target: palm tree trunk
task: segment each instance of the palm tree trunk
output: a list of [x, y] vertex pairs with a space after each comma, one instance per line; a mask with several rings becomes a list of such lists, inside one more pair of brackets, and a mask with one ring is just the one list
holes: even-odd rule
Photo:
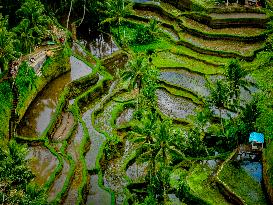
[[81, 20], [79, 24], [79, 27], [81, 25], [85, 17], [86, 5], [86, 0], [84, 2], [84, 4], [83, 15]]
[[222, 117], [222, 113], [221, 108], [219, 108], [220, 116], [220, 120], [222, 128], [223, 133], [224, 131], [224, 129]]
[[71, 0], [70, 5], [69, 13], [68, 14], [67, 19], [67, 23], [66, 27], [68, 30], [69, 21], [71, 13], [73, 2], [73, 0]]

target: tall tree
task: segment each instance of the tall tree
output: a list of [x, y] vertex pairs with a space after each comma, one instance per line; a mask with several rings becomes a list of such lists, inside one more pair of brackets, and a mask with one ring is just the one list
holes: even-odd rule
[[120, 38], [120, 28], [125, 17], [127, 15], [131, 12], [131, 4], [127, 2], [129, 1], [123, 0], [107, 0], [106, 3], [106, 12], [107, 18], [101, 23], [110, 23], [110, 25], [112, 25], [118, 28], [118, 38]]
[[17, 42], [15, 33], [9, 31], [8, 28], [8, 19], [6, 18], [2, 18], [0, 15], [0, 72], [8, 69], [8, 65], [11, 61], [15, 59], [16, 55], [17, 56], [17, 58], [19, 53], [15, 51], [15, 45]]
[[134, 57], [132, 60], [127, 63], [125, 67], [125, 71], [122, 74], [123, 81], [124, 80], [130, 80], [130, 88], [133, 89], [134, 89], [136, 85], [140, 90], [142, 87], [142, 78], [144, 74], [148, 68], [148, 64], [147, 60], [144, 56], [141, 55]]
[[22, 5], [21, 7], [16, 13], [19, 17], [21, 21], [20, 22], [18, 26], [14, 28], [14, 32], [18, 34], [20, 39], [22, 43], [22, 48], [23, 52], [27, 53], [31, 51], [34, 47], [34, 45], [41, 43], [41, 41], [47, 37], [50, 37], [50, 33], [49, 29], [52, 22], [51, 20], [46, 14], [45, 8], [41, 2], [36, 0], [26, 0]]
[[238, 60], [232, 59], [228, 64], [225, 69], [225, 75], [227, 79], [230, 91], [231, 96], [229, 97], [233, 98], [234, 96], [237, 101], [240, 95], [240, 87], [242, 87], [248, 90], [247, 85], [248, 87], [249, 83], [246, 79], [245, 81], [245, 77], [247, 74], [247, 72], [243, 69]]
[[34, 176], [26, 165], [25, 157], [27, 153], [27, 147], [16, 143], [14, 140], [7, 142], [2, 140], [0, 143], [0, 204], [35, 204], [40, 205], [47, 204], [43, 190], [34, 185], [30, 183]]
[[211, 94], [209, 98], [209, 100], [212, 104], [218, 108], [220, 115], [220, 119], [222, 127], [223, 131], [224, 129], [222, 118], [222, 107], [223, 109], [226, 105], [227, 107], [228, 97], [228, 89], [226, 85], [224, 85], [223, 81], [217, 81], [215, 85], [215, 86], [210, 88], [211, 90]]

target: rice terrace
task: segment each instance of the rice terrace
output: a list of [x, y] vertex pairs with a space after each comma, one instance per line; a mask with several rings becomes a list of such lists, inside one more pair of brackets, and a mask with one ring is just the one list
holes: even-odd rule
[[273, 201], [273, 0], [268, 0], [0, 0], [0, 205], [76, 205], [157, 205], [271, 205]]

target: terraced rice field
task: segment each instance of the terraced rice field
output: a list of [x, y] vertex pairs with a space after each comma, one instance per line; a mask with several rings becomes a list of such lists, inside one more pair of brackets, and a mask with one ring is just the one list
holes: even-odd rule
[[200, 38], [187, 33], [186, 33], [182, 35], [182, 36], [185, 41], [191, 43], [191, 44], [200, 48], [206, 49], [214, 51], [230, 52], [237, 53], [240, 55], [245, 56], [251, 56], [255, 50], [261, 49], [263, 46], [260, 42], [248, 43], [240, 41], [222, 40], [212, 40], [202, 39]]
[[260, 13], [228, 13], [224, 14], [214, 13], [210, 13], [209, 15], [214, 18], [217, 19], [242, 19], [240, 18], [247, 19], [264, 19], [268, 18], [266, 14]]
[[[91, 59], [88, 63], [79, 60], [75, 57], [71, 57], [71, 72], [62, 76], [57, 83], [52, 82], [43, 92], [49, 92], [50, 98], [45, 94], [36, 100], [22, 121], [22, 130], [18, 130], [21, 136], [29, 138], [30, 150], [28, 157], [30, 161], [30, 167], [36, 176], [35, 181], [46, 188], [49, 202], [60, 204], [125, 204], [131, 196], [129, 185], [143, 184], [149, 164], [136, 161], [135, 159], [137, 144], [126, 137], [126, 127], [134, 118], [134, 107], [128, 107], [126, 103], [134, 101], [139, 93], [138, 89], [128, 90], [128, 82], [122, 84], [118, 76], [109, 73], [117, 68], [122, 69], [128, 58], [117, 59], [107, 65], [105, 69], [100, 68], [107, 56], [118, 50], [117, 46], [111, 47], [113, 38], [101, 36], [92, 40], [81, 41], [99, 60], [94, 58], [79, 45], [74, 48], [74, 56], [80, 54], [82, 59], [87, 56]], [[180, 40], [190, 42], [188, 46], [178, 45], [166, 38], [161, 38], [147, 45], [130, 45], [130, 51], [140, 52], [151, 48], [155, 50], [152, 60], [152, 64], [160, 68], [160, 73], [158, 78], [159, 86], [156, 91], [157, 101], [157, 107], [161, 114], [168, 117], [176, 122], [180, 122], [179, 126], [192, 125], [192, 118], [196, 113], [196, 109], [200, 108], [210, 93], [209, 86], [218, 79], [222, 79], [224, 71], [223, 67], [231, 58], [220, 53], [230, 52], [239, 54], [238, 58], [252, 55], [254, 51], [263, 48], [263, 42], [248, 43], [238, 40], [208, 40], [183, 31], [169, 28], [165, 31], [171, 33], [176, 41]], [[201, 164], [192, 169], [187, 179], [189, 186], [199, 197], [204, 198], [213, 204], [231, 204], [218, 192], [220, 191], [210, 184], [207, 188], [206, 182], [217, 167], [211, 167], [207, 164]], [[90, 86], [70, 99], [66, 99], [57, 119], [54, 129], [49, 129], [50, 120], [54, 119], [62, 91], [73, 81], [84, 80], [80, 77], [98, 74], [98, 79], [94, 85]], [[188, 18], [182, 18], [186, 26], [216, 35], [225, 34], [244, 36], [260, 35], [265, 29], [247, 27], [214, 29]], [[223, 19], [256, 18], [266, 19], [265, 14], [234, 14], [210, 14], [212, 18]], [[147, 10], [135, 10], [137, 15], [147, 18], [155, 18], [160, 22], [175, 24], [170, 18], [161, 14]], [[158, 4], [166, 9], [164, 10], [179, 18], [183, 12], [165, 3]], [[226, 109], [221, 109], [222, 117], [228, 119], [238, 114]], [[251, 98], [250, 94], [242, 88], [242, 97], [246, 102]], [[180, 202], [174, 193], [168, 195], [173, 201]], [[220, 117], [220, 111], [213, 106], [214, 115]], [[199, 191], [205, 189], [208, 196], [200, 195]], [[200, 52], [200, 50], [212, 50], [213, 54]], [[107, 152], [114, 153], [114, 157], [108, 158]], [[116, 145], [108, 144], [112, 139]], [[116, 152], [111, 149], [117, 145]], [[251, 90], [256, 91], [254, 85]], [[39, 122], [46, 123], [41, 126]]]
[[223, 34], [236, 35], [245, 37], [258, 35], [263, 33], [265, 30], [266, 29], [256, 28], [247, 27], [245, 28], [220, 28], [218, 29], [212, 28], [204, 24], [198, 22], [192, 19], [184, 17], [181, 17], [183, 24], [189, 28], [195, 29], [200, 31], [201, 32], [205, 32], [211, 34]]

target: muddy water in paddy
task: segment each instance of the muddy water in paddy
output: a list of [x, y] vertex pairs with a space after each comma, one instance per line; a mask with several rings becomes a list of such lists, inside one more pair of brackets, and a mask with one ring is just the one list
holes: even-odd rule
[[28, 137], [35, 137], [40, 136], [47, 127], [50, 121], [50, 120], [54, 113], [58, 102], [58, 99], [65, 86], [72, 81], [84, 76], [88, 74], [92, 71], [88, 66], [81, 61], [72, 56], [70, 59], [71, 71], [57, 78], [49, 83], [41, 92], [32, 103], [28, 109], [25, 115], [21, 121], [19, 126], [18, 133], [20, 135]]
[[116, 200], [115, 204], [123, 204], [125, 197], [125, 189], [129, 183], [128, 182], [125, 176], [126, 176], [126, 170], [124, 170], [124, 164], [130, 155], [135, 151], [136, 147], [136, 145], [131, 142], [127, 140], [125, 142], [125, 146], [124, 151], [121, 156], [112, 160], [107, 164], [107, 168], [104, 172], [104, 186], [108, 188], [109, 188], [115, 192], [115, 200]]
[[35, 182], [42, 186], [42, 185], [46, 184], [45, 183], [53, 172], [56, 167], [58, 163], [58, 159], [53, 155], [51, 153], [48, 149], [42, 146], [32, 146], [34, 147], [29, 147], [29, 152], [26, 158], [27, 159], [29, 159], [29, 165], [32, 171], [35, 176]]
[[67, 153], [71, 155], [73, 159], [76, 163], [76, 167], [71, 185], [70, 186], [66, 197], [63, 203], [67, 205], [76, 204], [77, 199], [78, 195], [78, 189], [81, 183], [82, 179], [82, 166], [79, 160], [80, 160], [80, 146], [83, 136], [83, 128], [81, 124], [79, 124], [77, 132], [75, 136], [72, 140], [67, 149]]
[[108, 94], [103, 96], [100, 100], [101, 101], [97, 102], [84, 113], [82, 117], [87, 127], [90, 138], [91, 143], [89, 151], [86, 154], [85, 158], [88, 170], [91, 170], [95, 168], [97, 156], [102, 144], [105, 140], [106, 139], [104, 135], [98, 132], [97, 131], [94, 126], [91, 119], [92, 113], [100, 108], [101, 104], [103, 104], [104, 101], [108, 99], [110, 93], [111, 94], [112, 93], [116, 86], [117, 82], [116, 80], [115, 82], [113, 82], [109, 89], [109, 90]]
[[130, 166], [127, 168], [126, 173], [129, 178], [134, 182], [144, 182], [145, 180], [145, 176], [147, 175], [148, 167], [148, 163], [146, 162], [139, 164], [141, 163], [134, 162], [136, 163], [134, 163]]
[[96, 131], [93, 125], [91, 120], [91, 116], [93, 111], [93, 109], [91, 109], [89, 110], [83, 114], [83, 119], [85, 123], [89, 133], [91, 142], [90, 148], [85, 157], [88, 170], [91, 170], [96, 168], [96, 161], [99, 150], [105, 139], [105, 137], [101, 134]]
[[187, 99], [182, 97], [178, 97], [171, 94], [164, 90], [160, 89], [159, 88], [156, 92], [158, 99], [158, 106], [161, 111], [161, 112], [170, 117], [172, 117], [180, 119], [185, 119], [191, 115], [193, 115], [195, 114], [195, 110], [197, 107], [197, 105]]
[[179, 69], [167, 69], [169, 70], [164, 70], [160, 72], [160, 74], [159, 79], [176, 86], [187, 89], [188, 90], [193, 92], [199, 96], [208, 96], [210, 93], [206, 86], [207, 81], [206, 80], [204, 76], [189, 72], [185, 70]]
[[98, 181], [98, 175], [92, 175], [90, 178], [89, 186], [90, 186], [89, 192], [87, 197], [87, 201], [86, 204], [89, 205], [110, 205], [111, 203], [111, 197], [110, 193], [107, 192], [100, 187], [99, 188]]
[[67, 175], [69, 171], [69, 165], [67, 161], [65, 159], [64, 161], [63, 168], [60, 174], [56, 179], [53, 184], [49, 192], [48, 196], [48, 200], [49, 202], [53, 200], [61, 190], [63, 186], [66, 179]]

